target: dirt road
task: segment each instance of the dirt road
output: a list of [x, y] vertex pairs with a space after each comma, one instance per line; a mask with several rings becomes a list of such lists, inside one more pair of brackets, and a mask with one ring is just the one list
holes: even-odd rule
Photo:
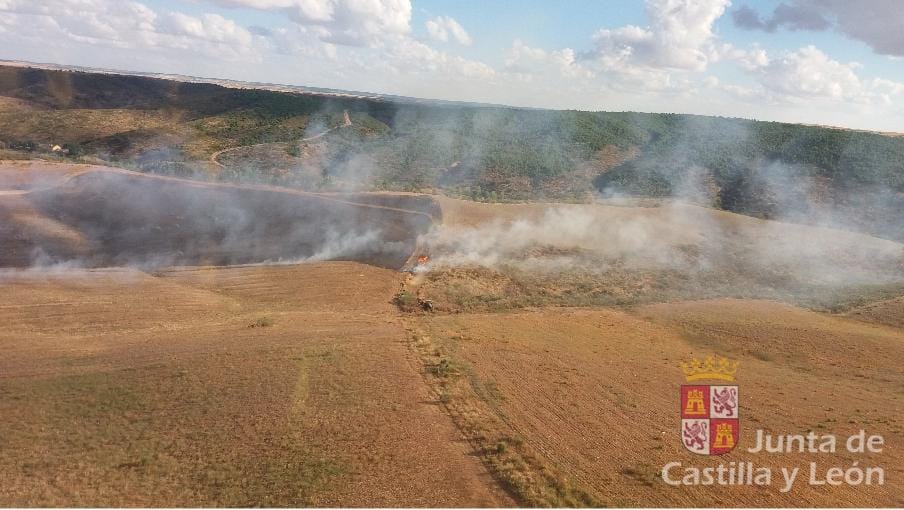
[[[221, 169], [225, 169], [225, 166], [218, 161], [218, 157], [226, 153], [242, 149], [247, 149], [269, 145], [272, 145], [274, 142], [265, 142], [256, 144], [232, 147], [226, 148], [215, 152], [210, 156], [209, 160], [212, 164]], [[316, 140], [337, 129], [353, 125], [346, 110], [343, 116], [343, 124], [326, 130], [318, 134], [303, 138], [291, 143], [303, 143]]]

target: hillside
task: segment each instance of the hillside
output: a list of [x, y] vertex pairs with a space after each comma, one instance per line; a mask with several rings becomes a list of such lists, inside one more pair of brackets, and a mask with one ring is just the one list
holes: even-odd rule
[[[677, 197], [704, 205], [759, 217], [831, 225], [898, 240], [904, 239], [904, 225], [898, 220], [904, 212], [904, 138], [832, 128], [683, 115], [533, 110], [465, 105], [394, 102], [381, 98], [360, 98], [234, 88], [143, 77], [14, 67], [0, 67], [0, 143], [4, 158], [49, 157], [52, 145], [61, 145], [65, 157], [199, 179], [276, 184], [312, 191], [380, 189], [435, 192], [482, 201], [564, 200], [585, 201], [598, 197]], [[345, 110], [353, 123], [349, 129], [326, 130], [342, 125]], [[227, 148], [220, 160], [211, 156]]]

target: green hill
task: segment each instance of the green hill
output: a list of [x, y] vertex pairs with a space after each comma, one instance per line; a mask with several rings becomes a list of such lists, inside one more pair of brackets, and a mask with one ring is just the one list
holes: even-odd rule
[[[754, 216], [812, 223], [827, 223], [904, 241], [904, 137], [810, 126], [686, 115], [563, 111], [406, 102], [232, 88], [143, 77], [0, 66], [0, 155], [7, 157], [49, 157], [52, 144], [65, 148], [69, 158], [96, 160], [145, 171], [192, 176], [196, 178], [264, 182], [315, 190], [387, 189], [436, 192], [484, 201], [547, 200], [584, 201], [599, 197], [679, 198]], [[303, 140], [343, 124], [343, 112], [347, 110], [353, 123], [315, 139]], [[209, 158], [218, 151], [229, 148], [215, 160]]]

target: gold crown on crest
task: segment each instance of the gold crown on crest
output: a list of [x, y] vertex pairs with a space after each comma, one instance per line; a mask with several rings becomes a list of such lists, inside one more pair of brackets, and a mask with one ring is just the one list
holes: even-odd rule
[[686, 381], [695, 381], [705, 379], [716, 379], [730, 381], [734, 381], [738, 367], [739, 361], [713, 355], [709, 355], [702, 361], [696, 358], [688, 362], [682, 362], [681, 367], [685, 375]]

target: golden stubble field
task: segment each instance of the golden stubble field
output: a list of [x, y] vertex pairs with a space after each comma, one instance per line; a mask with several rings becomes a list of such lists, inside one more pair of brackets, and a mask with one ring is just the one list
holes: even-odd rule
[[430, 400], [389, 299], [399, 280], [398, 273], [355, 263], [339, 262], [281, 267], [197, 268], [165, 271], [153, 276], [130, 270], [71, 271], [64, 275], [4, 275], [0, 311], [5, 326], [0, 334], [0, 411], [5, 431], [0, 456], [0, 501], [9, 506], [203, 506], [207, 505], [270, 506], [512, 505], [512, 501], [498, 488], [443, 411]]
[[[643, 306], [627, 310], [597, 309], [542, 309], [502, 313], [435, 316], [419, 320], [416, 336], [430, 339], [476, 385], [472, 423], [493, 423], [502, 439], [541, 457], [603, 504], [622, 506], [891, 506], [902, 504], [904, 462], [900, 450], [904, 435], [901, 362], [904, 357], [904, 330], [811, 312], [775, 302], [723, 299]], [[713, 351], [740, 360], [741, 440], [737, 450], [718, 458], [699, 457], [684, 450], [679, 440], [679, 387], [685, 381], [679, 364], [693, 354], [701, 357]], [[695, 467], [745, 462], [771, 467], [777, 476], [781, 467], [808, 469], [809, 462], [816, 461], [820, 467], [881, 466], [885, 471], [885, 487], [810, 487], [800, 481], [790, 493], [780, 494], [781, 480], [774, 480], [775, 487], [670, 487], [659, 478], [662, 467], [672, 461]], [[752, 454], [745, 451], [755, 446], [755, 428], [771, 434], [835, 434], [842, 439], [862, 429], [885, 438], [884, 452], [870, 455], [809, 453]]]
[[[0, 477], [0, 504], [7, 506], [292, 506], [504, 506], [542, 504], [656, 506], [898, 506], [903, 505], [904, 333], [900, 298], [877, 301], [838, 314], [820, 313], [776, 301], [726, 298], [612, 306], [520, 308], [494, 312], [404, 313], [391, 302], [409, 278], [398, 270], [349, 261], [285, 265], [186, 266], [149, 269], [47, 267], [0, 271]], [[678, 388], [683, 382], [679, 362], [714, 352], [740, 360], [742, 434], [739, 449], [717, 460], [690, 455], [679, 443]], [[658, 477], [663, 464], [673, 461], [700, 467], [742, 460], [769, 467], [878, 465], [886, 469], [884, 487], [797, 487], [785, 495], [774, 487], [670, 487]], [[832, 433], [842, 438], [861, 429], [886, 438], [882, 454], [749, 454], [756, 428], [775, 434]], [[0, 209], [18, 219], [3, 231], [5, 242], [30, 224], [79, 253], [96, 249], [84, 232], [66, 230], [66, 217], [47, 217], [28, 205], [29, 184], [17, 174], [7, 179]], [[440, 200], [448, 224], [472, 224], [533, 214], [529, 205], [472, 207], [459, 201]], [[646, 217], [657, 213], [645, 207], [636, 214]], [[632, 208], [619, 208], [617, 215], [632, 215]]]

